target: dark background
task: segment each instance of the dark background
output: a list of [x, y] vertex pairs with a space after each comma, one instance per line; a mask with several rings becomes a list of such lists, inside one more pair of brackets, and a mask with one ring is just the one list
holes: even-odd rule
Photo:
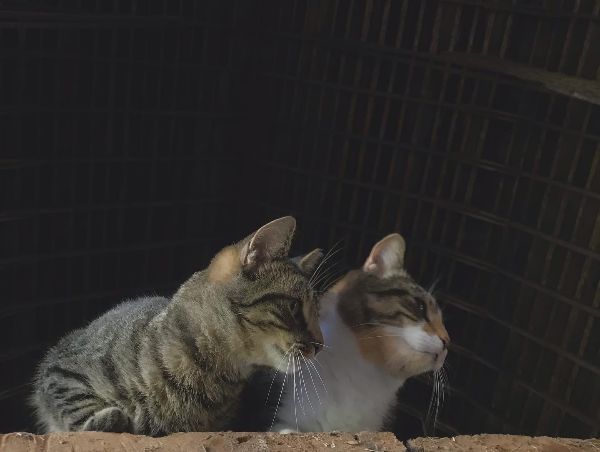
[[[401, 231], [408, 241], [408, 268], [424, 286], [440, 278], [437, 292], [453, 342], [448, 362], [451, 389], [442, 412], [438, 434], [497, 432], [575, 436], [600, 435], [600, 171], [600, 111], [598, 90], [600, 55], [599, 3], [595, 1], [360, 0], [162, 1], [0, 0], [0, 363], [0, 432], [33, 429], [25, 402], [34, 366], [44, 350], [70, 329], [80, 326], [124, 298], [147, 293], [171, 294], [188, 275], [204, 266], [217, 250], [278, 215], [293, 214], [298, 220], [297, 251], [330, 246], [344, 238], [339, 266], [358, 266], [374, 242], [391, 231]], [[402, 393], [397, 431], [417, 435], [432, 392], [426, 377], [410, 382]]]

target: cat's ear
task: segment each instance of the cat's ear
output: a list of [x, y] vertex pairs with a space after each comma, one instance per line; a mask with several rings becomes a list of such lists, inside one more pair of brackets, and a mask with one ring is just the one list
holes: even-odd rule
[[273, 259], [287, 256], [290, 248], [292, 239], [296, 225], [296, 220], [290, 216], [286, 216], [273, 221], [263, 226], [254, 233], [250, 238], [246, 240], [241, 250], [240, 257], [243, 268], [250, 270], [259, 266]]
[[363, 271], [374, 274], [381, 278], [385, 278], [394, 274], [400, 273], [404, 266], [404, 259], [406, 246], [403, 238], [400, 234], [394, 233], [387, 236], [374, 245], [369, 256], [363, 266]]
[[312, 275], [318, 265], [321, 261], [323, 257], [323, 253], [321, 249], [317, 248], [307, 254], [303, 256], [299, 256], [293, 259], [292, 259], [296, 264], [303, 272], [307, 274]]

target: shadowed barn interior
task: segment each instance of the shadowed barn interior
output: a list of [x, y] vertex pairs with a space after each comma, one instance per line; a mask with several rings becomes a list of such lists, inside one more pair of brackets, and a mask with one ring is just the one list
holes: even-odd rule
[[[127, 297], [154, 293], [168, 295], [191, 273], [205, 266], [216, 250], [271, 218], [292, 213], [299, 221], [296, 252], [337, 246], [340, 250], [331, 275], [362, 263], [374, 242], [392, 231], [402, 232], [408, 243], [408, 269], [425, 287], [433, 283], [453, 342], [448, 359], [449, 388], [434, 432], [441, 435], [487, 432], [584, 437], [600, 435], [600, 91], [600, 3], [592, 0], [462, 0], [126, 1], [29, 0], [0, 3], [0, 432], [35, 429], [26, 401], [35, 364], [57, 339]], [[408, 383], [401, 392], [394, 430], [402, 436], [422, 435], [431, 392], [431, 380], [424, 376]]]

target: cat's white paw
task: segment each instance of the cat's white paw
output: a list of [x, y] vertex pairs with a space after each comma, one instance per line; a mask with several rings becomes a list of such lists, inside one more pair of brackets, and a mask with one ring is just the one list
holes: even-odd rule
[[281, 434], [285, 434], [296, 433], [296, 430], [290, 429], [282, 429], [278, 431]]

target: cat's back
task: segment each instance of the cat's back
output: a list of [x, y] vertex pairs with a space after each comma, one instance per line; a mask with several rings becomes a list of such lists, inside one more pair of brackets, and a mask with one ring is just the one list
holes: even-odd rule
[[91, 331], [100, 331], [113, 329], [119, 330], [133, 326], [141, 322], [147, 324], [157, 315], [164, 311], [170, 301], [168, 298], [157, 296], [147, 296], [125, 301], [116, 306], [95, 320], [90, 323], [87, 329]]
[[154, 317], [164, 311], [169, 302], [167, 298], [156, 296], [151, 296], [124, 301], [108, 311], [84, 327], [73, 331], [62, 338], [47, 354], [41, 365], [41, 371], [45, 367], [53, 365], [60, 361], [71, 361], [71, 364], [82, 365], [86, 362], [93, 362], [106, 352], [107, 348], [129, 341], [149, 324]]

